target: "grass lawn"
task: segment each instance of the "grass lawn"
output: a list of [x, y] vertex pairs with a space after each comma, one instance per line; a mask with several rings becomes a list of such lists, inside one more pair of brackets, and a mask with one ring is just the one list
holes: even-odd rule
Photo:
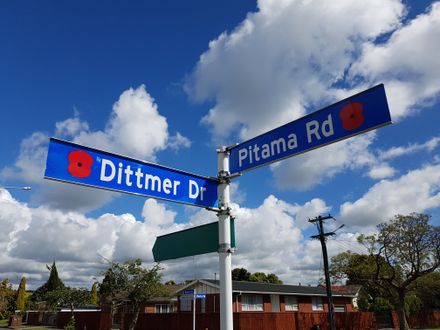
[[[54, 327], [49, 327], [51, 326], [45, 327], [40, 327], [32, 326], [20, 325], [22, 326], [17, 326], [13, 328], [15, 329], [19, 329], [40, 330], [57, 329]], [[8, 326], [8, 319], [1, 319], [0, 322], [0, 327], [3, 328], [7, 328]]]
[[15, 328], [16, 329], [22, 329], [37, 330], [41, 330], [56, 329], [53, 327], [32, 327], [20, 326]]
[[37, 330], [41, 330], [56, 329], [55, 327], [49, 326], [45, 327], [41, 326], [40, 327], [36, 326], [32, 326], [20, 325], [22, 326], [17, 326], [13, 328], [16, 329], [22, 329]]

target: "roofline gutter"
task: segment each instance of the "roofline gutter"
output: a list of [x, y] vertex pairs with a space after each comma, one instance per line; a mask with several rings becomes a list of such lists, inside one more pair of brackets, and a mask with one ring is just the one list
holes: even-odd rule
[[[319, 294], [313, 293], [307, 294], [309, 293], [297, 293], [293, 292], [293, 293], [288, 292], [264, 291], [254, 291], [238, 290], [234, 290], [233, 288], [233, 292], [241, 294], [245, 293], [258, 294], [275, 294], [282, 295], [301, 296], [319, 296], [326, 297], [326, 293]], [[333, 296], [338, 297], [348, 297], [353, 298], [357, 296], [355, 295], [348, 295], [334, 294], [333, 292]]]

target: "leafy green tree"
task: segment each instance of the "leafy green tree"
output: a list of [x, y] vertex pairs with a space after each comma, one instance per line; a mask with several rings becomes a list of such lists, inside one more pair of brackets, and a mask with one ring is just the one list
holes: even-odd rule
[[266, 274], [262, 272], [256, 272], [250, 275], [249, 281], [254, 282], [268, 283], [281, 284], [283, 283], [276, 275], [272, 273], [270, 274]]
[[64, 287], [56, 290], [48, 291], [45, 296], [45, 300], [51, 309], [55, 310], [61, 307], [67, 307], [71, 309], [72, 318], [74, 318], [74, 309], [78, 307], [83, 306], [89, 303], [91, 298], [90, 292], [84, 288], [76, 288]]
[[249, 272], [244, 268], [236, 268], [232, 270], [232, 280], [239, 281], [250, 281], [250, 279], [251, 273]]
[[261, 283], [267, 282], [267, 277], [265, 273], [261, 272], [256, 272], [252, 274], [251, 275], [249, 280], [252, 282], [263, 282]]
[[425, 310], [436, 310], [440, 309], [440, 274], [439, 270], [434, 272], [426, 275], [416, 280], [412, 286], [411, 284], [411, 289], [414, 293], [420, 300], [421, 304], [420, 309]]
[[73, 318], [71, 318], [64, 328], [64, 330], [75, 330], [75, 319]]
[[23, 313], [25, 311], [26, 305], [26, 277], [23, 276], [21, 279], [18, 289], [17, 294], [16, 305], [16, 309], [20, 310]]
[[54, 261], [51, 267], [47, 266], [46, 266], [50, 272], [49, 278], [46, 283], [41, 286], [35, 290], [32, 296], [32, 300], [35, 301], [44, 301], [46, 293], [53, 291], [56, 291], [64, 288], [65, 286], [64, 284], [59, 277], [55, 262], [56, 261]]
[[407, 315], [411, 315], [417, 313], [421, 311], [422, 303], [421, 299], [419, 298], [415, 292], [408, 292], [406, 295], [404, 305], [405, 314]]
[[14, 299], [15, 293], [13, 289], [11, 284], [8, 279], [3, 279], [0, 283], [0, 319], [4, 319], [9, 317], [13, 312], [15, 310], [15, 306]]
[[[386, 276], [391, 274], [391, 270], [387, 267], [384, 259], [377, 256], [352, 253], [351, 251], [345, 251], [331, 258], [330, 273], [334, 282], [342, 282], [345, 280], [347, 285], [361, 285], [358, 295], [358, 305], [361, 311], [370, 311], [379, 312], [393, 310], [393, 305], [388, 299], [393, 295], [393, 291], [383, 287], [373, 279], [379, 276]], [[376, 274], [379, 269], [381, 274]], [[376, 267], [379, 262], [380, 266]]]
[[99, 294], [108, 302], [112, 304], [112, 313], [113, 315], [115, 306], [119, 305], [128, 300], [131, 304], [134, 310], [134, 317], [128, 329], [132, 330], [135, 328], [142, 305], [155, 297], [166, 295], [166, 291], [161, 283], [161, 269], [158, 264], [149, 269], [144, 268], [140, 259], [126, 261], [123, 263], [112, 263], [107, 271], [104, 272], [104, 277], [103, 281], [99, 286]]
[[269, 283], [280, 284], [284, 283], [278, 278], [278, 276], [272, 273], [268, 274], [266, 274], [262, 272], [256, 272], [252, 274], [249, 272], [244, 268], [236, 268], [232, 270], [232, 280], [241, 281], [259, 282], [264, 283]]
[[[378, 224], [378, 234], [367, 236], [361, 235], [358, 240], [368, 248], [369, 254], [363, 255], [346, 252], [332, 259], [332, 273], [336, 278], [347, 277], [349, 284], [362, 284], [368, 293], [373, 297], [387, 297], [397, 310], [399, 318], [401, 330], [408, 329], [405, 312], [405, 299], [416, 280], [433, 272], [440, 264], [440, 227], [436, 227], [429, 224], [430, 216], [423, 214], [413, 213], [409, 215], [398, 215], [388, 223]], [[414, 299], [412, 306], [418, 305]]]
[[272, 273], [271, 273], [267, 275], [266, 279], [268, 283], [281, 284], [283, 284], [283, 281], [278, 278], [278, 276]]
[[93, 283], [90, 294], [90, 303], [94, 305], [98, 305], [99, 303], [98, 299], [97, 286], [97, 282]]
[[26, 311], [32, 309], [34, 304], [34, 302], [32, 300], [32, 292], [26, 291], [25, 294], [25, 309]]

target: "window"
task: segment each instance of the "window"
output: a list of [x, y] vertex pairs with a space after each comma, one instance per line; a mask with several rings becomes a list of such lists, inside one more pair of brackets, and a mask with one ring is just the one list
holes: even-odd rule
[[205, 313], [206, 311], [206, 300], [207, 299], [203, 298], [198, 300], [200, 300], [200, 306], [201, 310], [200, 311], [201, 313]]
[[285, 311], [298, 311], [298, 301], [297, 297], [291, 296], [286, 296], [284, 297], [285, 305]]
[[321, 297], [312, 297], [312, 310], [315, 311], [323, 311], [324, 309], [323, 302]]
[[334, 311], [337, 312], [342, 313], [346, 311], [345, 308], [345, 306], [334, 306]]
[[180, 296], [180, 311], [192, 311], [192, 299], [188, 299], [188, 298], [184, 296]]
[[157, 304], [159, 305], [155, 305], [155, 312], [158, 313], [171, 313], [172, 311], [172, 306], [168, 304]]
[[244, 294], [241, 296], [242, 310], [243, 311], [264, 311], [263, 304], [263, 299], [262, 295], [248, 294]]

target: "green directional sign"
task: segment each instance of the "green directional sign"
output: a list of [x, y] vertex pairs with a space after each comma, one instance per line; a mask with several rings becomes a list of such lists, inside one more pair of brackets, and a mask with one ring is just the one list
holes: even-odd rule
[[[217, 252], [219, 248], [218, 244], [219, 240], [218, 222], [212, 223], [157, 237], [152, 250], [155, 262], [166, 260], [179, 258], [209, 253], [213, 252]], [[233, 219], [231, 219], [231, 247], [235, 247], [235, 228]]]

